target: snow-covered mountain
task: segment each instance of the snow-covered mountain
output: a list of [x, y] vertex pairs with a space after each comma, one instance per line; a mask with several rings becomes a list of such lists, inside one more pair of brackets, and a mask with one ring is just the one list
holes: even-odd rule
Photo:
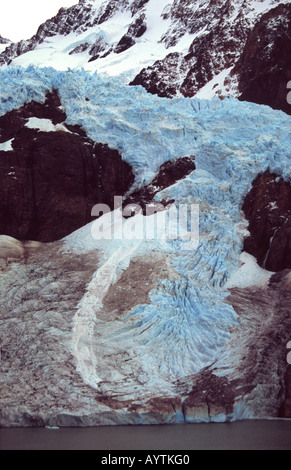
[[[242, 64], [244, 55], [250, 56], [244, 49], [252, 40], [262, 45], [267, 28], [268, 38], [264, 52], [265, 73], [260, 76], [260, 80], [269, 79], [273, 69], [267, 65], [270, 56], [282, 75], [278, 87], [286, 89], [289, 52], [283, 52], [290, 42], [290, 29], [288, 25], [290, 14], [290, 0], [197, 0], [116, 0], [83, 0], [71, 8], [62, 8], [57, 15], [40, 26], [36, 34], [29, 40], [22, 41], [7, 48], [0, 56], [0, 64], [51, 66], [60, 70], [77, 67], [111, 76], [120, 76], [125, 83], [140, 84], [150, 92], [163, 96], [171, 97], [179, 95], [211, 98], [213, 96], [239, 96], [255, 101], [259, 83], [252, 93], [247, 93], [245, 68]], [[281, 96], [277, 102], [274, 98], [271, 105], [281, 109], [284, 103]], [[250, 77], [255, 74], [256, 61], [248, 66]], [[263, 101], [268, 105], [268, 94], [266, 93]], [[278, 75], [272, 80], [277, 84]], [[255, 26], [261, 21], [261, 27]], [[262, 57], [260, 50], [257, 56]]]

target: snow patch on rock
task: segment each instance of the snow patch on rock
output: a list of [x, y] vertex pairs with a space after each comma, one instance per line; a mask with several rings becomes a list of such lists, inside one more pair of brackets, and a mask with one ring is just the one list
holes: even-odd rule
[[36, 129], [42, 132], [57, 132], [59, 131], [71, 133], [63, 124], [58, 124], [54, 125], [50, 119], [46, 119], [42, 118], [42, 119], [34, 117], [28, 119], [28, 121], [25, 125], [25, 127], [33, 129]]
[[14, 139], [15, 138], [13, 138], [8, 141], [1, 143], [0, 144], [0, 151], [9, 152], [9, 151], [13, 151], [12, 143]]

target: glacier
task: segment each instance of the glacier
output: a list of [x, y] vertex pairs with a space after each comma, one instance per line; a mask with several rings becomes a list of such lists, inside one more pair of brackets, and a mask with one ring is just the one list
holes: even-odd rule
[[[231, 287], [240, 286], [239, 272], [244, 262], [255, 263], [242, 253], [247, 227], [241, 207], [255, 177], [268, 169], [287, 181], [291, 181], [291, 117], [268, 107], [239, 101], [234, 98], [205, 100], [194, 98], [162, 98], [149, 94], [140, 86], [128, 87], [117, 78], [106, 78], [80, 70], [57, 71], [51, 68], [39, 68], [31, 66], [26, 69], [16, 66], [0, 70], [1, 87], [0, 104], [0, 116], [32, 100], [44, 102], [46, 93], [54, 89], [58, 91], [69, 124], [80, 124], [94, 141], [105, 143], [117, 149], [134, 170], [135, 181], [133, 190], [151, 182], [162, 163], [189, 155], [195, 155], [196, 169], [189, 175], [155, 195], [155, 201], [174, 199], [176, 204], [198, 204], [200, 208], [199, 219], [200, 244], [196, 250], [182, 250], [187, 240], [95, 240], [92, 236], [92, 222], [63, 239], [62, 252], [75, 254], [80, 257], [98, 251], [101, 261], [87, 287], [86, 293], [75, 308], [69, 342], [66, 337], [66, 351], [75, 358], [77, 370], [85, 383], [105, 396], [113, 394], [125, 400], [138, 400], [158, 394], [169, 398], [174, 395], [178, 383], [182, 383], [187, 391], [191, 390], [191, 377], [208, 368], [220, 378], [226, 374], [231, 381], [239, 377], [238, 367], [244, 350], [238, 346], [233, 360], [230, 352], [231, 332], [241, 327], [239, 315], [227, 300]], [[108, 322], [103, 311], [103, 299], [133, 262], [147, 259], [165, 266], [158, 274], [148, 302], [135, 305], [121, 317], [113, 316]], [[248, 406], [239, 398], [232, 419], [261, 416], [252, 402]], [[261, 284], [267, 283], [271, 274], [261, 269], [260, 276]], [[224, 421], [227, 414], [221, 412], [213, 420]], [[176, 421], [184, 420], [183, 413], [176, 411]], [[268, 401], [268, 397], [260, 394], [254, 399]], [[204, 417], [198, 416], [188, 420], [203, 421]], [[148, 278], [142, 276], [137, 282], [146, 283]], [[140, 415], [137, 422], [149, 422]]]

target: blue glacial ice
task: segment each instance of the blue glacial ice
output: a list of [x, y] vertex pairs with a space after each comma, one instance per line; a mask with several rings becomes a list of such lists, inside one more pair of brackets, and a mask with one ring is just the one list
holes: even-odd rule
[[[173, 279], [161, 279], [159, 287], [150, 293], [151, 304], [135, 306], [122, 321], [110, 326], [110, 333], [106, 324], [98, 324], [99, 335], [103, 330], [108, 352], [110, 340], [117, 355], [123, 347], [145, 373], [144, 383], [168, 383], [194, 373], [212, 364], [217, 360], [229, 337], [231, 327], [238, 324], [237, 314], [225, 300], [228, 293], [226, 282], [239, 267], [243, 241], [243, 231], [238, 230], [239, 223], [243, 223], [242, 202], [257, 174], [268, 169], [287, 180], [291, 180], [291, 116], [264, 106], [243, 102], [230, 98], [224, 100], [214, 99], [210, 101], [191, 98], [166, 99], [148, 94], [142, 87], [127, 87], [115, 79], [108, 79], [79, 70], [57, 71], [49, 68], [39, 69], [31, 66], [27, 70], [15, 67], [0, 70], [1, 87], [0, 104], [0, 116], [32, 99], [44, 101], [45, 93], [53, 88], [58, 90], [69, 124], [78, 124], [84, 127], [89, 137], [119, 150], [124, 160], [131, 164], [136, 176], [136, 186], [150, 182], [163, 162], [187, 155], [195, 155], [197, 168], [190, 175], [158, 194], [155, 199], [175, 199], [176, 203], [200, 204], [200, 243], [196, 251], [181, 251], [182, 240], [172, 240], [138, 243], [135, 251], [130, 249], [131, 256], [141, 256], [146, 252], [162, 251], [168, 255], [173, 269], [178, 275]], [[66, 239], [68, 249], [90, 250], [102, 248], [108, 261], [126, 241], [94, 241], [90, 234], [91, 225], [81, 229]], [[118, 269], [125, 269], [124, 255]]]

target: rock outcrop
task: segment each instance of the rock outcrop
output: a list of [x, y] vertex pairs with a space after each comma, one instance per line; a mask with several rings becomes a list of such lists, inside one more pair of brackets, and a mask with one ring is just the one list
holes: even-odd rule
[[47, 242], [58, 240], [91, 221], [91, 208], [98, 203], [104, 203], [113, 208], [114, 195], [122, 196], [130, 187], [134, 179], [131, 167], [123, 161], [120, 154], [106, 145], [93, 142], [79, 126], [70, 126], [65, 124], [66, 115], [61, 108], [61, 104], [56, 91], [48, 94], [45, 104], [31, 102], [19, 109], [10, 112], [0, 118], [0, 233], [22, 240], [32, 240]]
[[291, 115], [291, 106], [287, 101], [287, 85], [291, 78], [291, 64], [290, 60], [291, 52], [291, 4], [285, 5], [281, 4], [264, 15], [258, 22], [250, 33], [241, 56], [234, 68], [232, 73], [238, 77], [239, 98], [244, 101], [249, 101], [270, 106], [274, 109], [279, 109]]
[[249, 222], [249, 228], [250, 236], [245, 239], [244, 250], [256, 257], [259, 265], [270, 271], [277, 272], [286, 269], [291, 269], [291, 185], [276, 175], [269, 172], [261, 173], [255, 180], [251, 190], [246, 197], [242, 208], [246, 217]]
[[141, 37], [145, 32], [147, 28], [147, 25], [145, 19], [145, 14], [141, 14], [141, 16], [137, 17], [134, 22], [130, 25], [126, 34], [122, 37], [118, 43], [115, 48], [115, 52], [119, 54], [123, 52], [131, 47], [136, 43], [135, 39]]
[[131, 81], [130, 85], [142, 85], [151, 93], [163, 97], [171, 98], [179, 94], [189, 97], [193, 96], [216, 75], [220, 72], [233, 66], [239, 57], [252, 26], [253, 19], [248, 18], [249, 11], [244, 4], [238, 5], [238, 9], [235, 13], [235, 7], [232, 2], [221, 1], [217, 2], [211, 1], [204, 5], [197, 8], [193, 2], [176, 0], [168, 11], [164, 13], [164, 19], [171, 20], [171, 27], [161, 40], [169, 47], [177, 43], [185, 31], [194, 37], [186, 54], [178, 52], [169, 52], [164, 58], [145, 68]]
[[131, 81], [130, 85], [142, 85], [151, 93], [163, 97], [172, 97], [180, 94], [187, 97], [193, 96], [220, 73], [229, 69], [224, 78], [214, 83], [209, 95], [218, 97], [235, 96], [246, 101], [269, 105], [277, 109], [281, 109], [290, 114], [290, 106], [286, 101], [286, 87], [290, 77], [290, 19], [291, 7], [289, 3], [277, 5], [277, 1], [269, 5], [276, 7], [265, 13], [252, 8], [244, 3], [235, 5], [231, 2], [209, 2], [207, 8], [193, 8], [192, 2], [183, 2], [175, 1], [166, 17], [174, 22], [168, 34], [162, 39], [169, 45], [175, 44], [183, 30], [196, 34], [186, 55], [176, 52], [170, 53], [164, 58], [145, 68]]
[[[271, 276], [269, 283], [262, 287], [254, 286], [247, 288], [231, 288], [231, 295], [226, 299], [234, 308], [238, 314], [240, 326], [233, 334], [229, 345], [232, 357], [230, 361], [237, 370], [233, 380], [241, 374], [245, 378], [241, 381], [244, 385], [242, 392], [247, 394], [245, 402], [246, 406], [250, 406], [254, 412], [265, 416], [282, 417], [290, 417], [290, 367], [287, 362], [287, 352], [286, 345], [290, 339], [291, 323], [289, 311], [290, 300], [291, 270], [284, 270]], [[260, 400], [264, 396], [268, 396], [270, 400]], [[234, 351], [236, 343], [238, 351]]]
[[8, 44], [11, 42], [9, 40], [4, 38], [0, 35], [0, 44]]
[[[147, 215], [146, 205], [154, 202], [154, 196], [160, 191], [174, 184], [178, 181], [182, 179], [196, 169], [194, 155], [189, 157], [181, 157], [175, 160], [166, 162], [160, 166], [156, 175], [150, 184], [143, 186], [139, 189], [132, 192], [126, 198], [123, 205], [132, 204], [137, 204], [142, 207], [144, 215]], [[165, 206], [166, 205], [174, 201], [163, 201]]]

